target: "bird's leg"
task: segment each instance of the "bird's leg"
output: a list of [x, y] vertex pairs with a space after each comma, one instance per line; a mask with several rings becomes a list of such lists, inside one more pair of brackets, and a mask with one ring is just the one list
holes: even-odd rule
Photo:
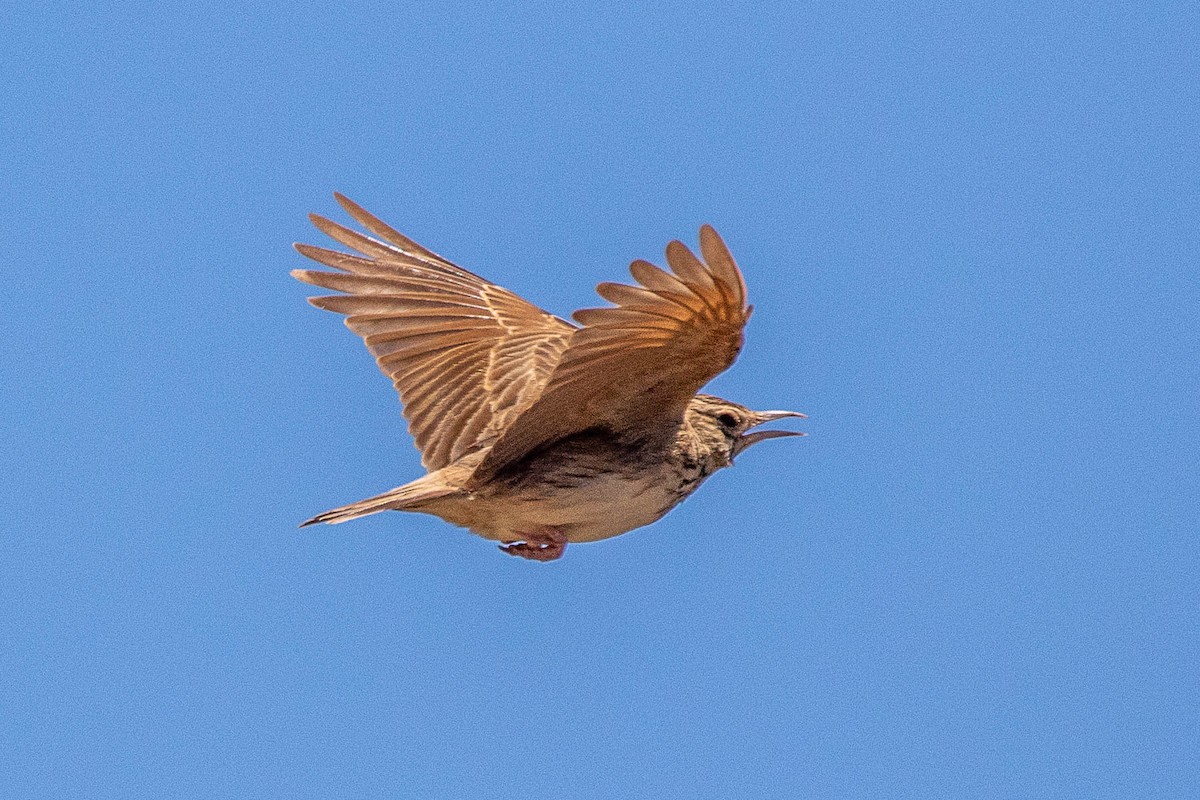
[[501, 550], [510, 555], [537, 561], [549, 561], [557, 559], [563, 555], [567, 542], [565, 530], [561, 527], [547, 526], [523, 534], [523, 541], [500, 546]]

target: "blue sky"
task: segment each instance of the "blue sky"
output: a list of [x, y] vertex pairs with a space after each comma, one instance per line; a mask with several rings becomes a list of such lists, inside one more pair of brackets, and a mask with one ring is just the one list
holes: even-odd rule
[[[848, 798], [852, 797], [1200, 797], [1198, 589], [1200, 213], [1200, 16], [1194, 3], [861, 3], [586, 5], [270, 4], [31, 4], [7, 12], [0, 141], [6, 287], [0, 569], [0, 795], [8, 797]], [[338, 215], [331, 191], [344, 192], [419, 241], [559, 314], [597, 303], [591, 287], [712, 222], [742, 263], [757, 309], [741, 360], [710, 389], [751, 406], [805, 410], [810, 437], [758, 446], [660, 523], [541, 566], [501, 556], [493, 545], [427, 516], [381, 515], [335, 528], [295, 529], [299, 520], [421, 474], [390, 386], [339, 319], [306, 306], [292, 241], [325, 244], [304, 215]]]

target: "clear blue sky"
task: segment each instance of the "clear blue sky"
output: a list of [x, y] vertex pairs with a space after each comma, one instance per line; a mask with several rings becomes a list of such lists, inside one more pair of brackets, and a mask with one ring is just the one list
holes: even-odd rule
[[[857, 3], [589, 5], [562, 12], [549, 5], [196, 3], [34, 4], [6, 12], [0, 141], [4, 271], [0, 574], [0, 797], [820, 798], [1182, 798], [1199, 796], [1200, 260], [1200, 12], [1195, 2], [1003, 4]], [[502, 556], [493, 545], [430, 517], [386, 514], [335, 528], [295, 529], [299, 520], [421, 474], [390, 386], [337, 317], [307, 307], [292, 241], [324, 243], [304, 215], [337, 215], [336, 188], [423, 243], [560, 314], [598, 302], [591, 287], [711, 221], [742, 263], [757, 310], [741, 360], [710, 389], [753, 406], [808, 411], [810, 438], [762, 444], [660, 523], [541, 566]]]

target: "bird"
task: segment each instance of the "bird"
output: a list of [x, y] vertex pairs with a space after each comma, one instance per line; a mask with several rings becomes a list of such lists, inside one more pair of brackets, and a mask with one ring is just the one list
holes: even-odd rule
[[368, 233], [364, 234], [315, 213], [308, 216], [317, 229], [355, 253], [296, 243], [298, 253], [336, 271], [297, 269], [290, 274], [299, 280], [340, 294], [308, 298], [315, 307], [345, 315], [345, 324], [360, 337], [396, 390], [427, 474], [381, 494], [319, 514], [301, 524], [338, 523], [389, 510], [428, 513], [496, 542], [509, 555], [543, 563], [560, 558], [568, 545], [610, 538], [657, 521], [750, 446], [769, 439], [805, 435], [798, 431], [756, 428], [781, 419], [806, 415], [792, 411], [757, 411], [698, 390], [733, 363], [742, 348], [744, 328], [751, 314], [744, 277], [719, 234], [708, 224], [699, 229], [700, 257], [678, 240], [666, 246], [668, 271], [638, 258], [629, 268], [636, 285], [602, 282], [596, 292], [612, 306], [577, 310], [570, 323], [417, 244], [337, 192], [336, 201]]

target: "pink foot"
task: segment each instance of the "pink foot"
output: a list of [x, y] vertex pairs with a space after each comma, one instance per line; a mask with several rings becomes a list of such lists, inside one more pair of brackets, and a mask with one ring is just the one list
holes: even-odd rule
[[501, 550], [507, 554], [531, 560], [546, 562], [560, 558], [563, 554], [567, 543], [566, 534], [562, 529], [554, 527], [545, 527], [524, 535], [524, 541], [500, 546]]

